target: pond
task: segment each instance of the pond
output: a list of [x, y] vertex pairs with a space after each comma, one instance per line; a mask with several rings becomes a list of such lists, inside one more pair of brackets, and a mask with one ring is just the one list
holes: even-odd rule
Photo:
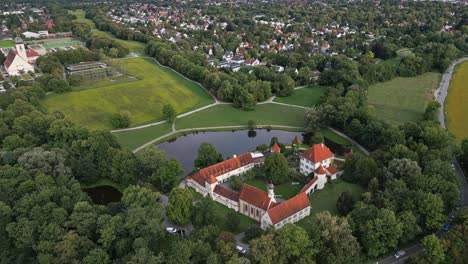
[[113, 202], [118, 202], [121, 200], [122, 194], [121, 192], [114, 188], [113, 187], [104, 185], [105, 186], [100, 186], [91, 188], [87, 188], [81, 189], [88, 194], [94, 203], [101, 205], [106, 205]]
[[224, 159], [231, 157], [235, 154], [241, 154], [246, 152], [255, 150], [258, 145], [265, 144], [269, 144], [272, 137], [277, 137], [281, 143], [290, 144], [296, 135], [302, 142], [303, 138], [303, 133], [299, 132], [294, 132], [275, 130], [258, 129], [253, 131], [244, 130], [215, 132], [200, 132], [179, 137], [174, 140], [168, 141], [157, 145], [157, 148], [164, 150], [168, 157], [174, 158], [182, 164], [185, 174], [187, 174], [194, 169], [194, 161], [198, 155], [198, 149], [201, 143], [207, 142], [213, 144], [222, 155]]

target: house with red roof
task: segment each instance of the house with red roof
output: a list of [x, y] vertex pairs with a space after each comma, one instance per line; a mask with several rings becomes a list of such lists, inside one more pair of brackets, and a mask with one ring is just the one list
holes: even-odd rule
[[277, 204], [274, 195], [273, 189], [273, 185], [269, 183], [268, 189], [268, 193], [247, 184], [244, 184], [239, 197], [239, 212], [257, 221], [260, 221], [263, 215], [271, 208], [275, 207]]
[[281, 149], [277, 143], [276, 143], [270, 148], [270, 152], [273, 152], [271, 153], [275, 152], [280, 153]]
[[20, 38], [15, 38], [15, 48], [10, 49], [6, 58], [4, 62], [4, 66], [9, 75], [13, 76], [22, 74], [30, 71], [34, 72], [34, 68], [33, 64], [39, 55], [36, 51], [32, 50], [26, 49], [22, 39]]
[[293, 223], [297, 222], [310, 214], [311, 209], [308, 196], [304, 192], [300, 192], [299, 194], [288, 200], [275, 206], [270, 209], [262, 216], [261, 221], [261, 228], [265, 229], [269, 227], [273, 227], [274, 229], [278, 229], [289, 223]]
[[326, 145], [322, 143], [323, 144], [316, 144], [310, 148], [304, 153], [301, 155], [300, 162], [300, 172], [307, 176], [313, 174], [316, 179], [313, 186], [309, 186], [314, 189], [307, 190], [307, 194], [310, 194], [313, 190], [318, 189], [322, 189], [325, 185], [328, 180], [333, 180], [337, 178], [341, 172], [333, 165], [335, 157], [334, 155]]

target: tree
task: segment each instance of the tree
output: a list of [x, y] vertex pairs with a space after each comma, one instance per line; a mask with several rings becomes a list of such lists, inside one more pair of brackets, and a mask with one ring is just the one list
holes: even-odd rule
[[314, 134], [318, 129], [322, 128], [322, 126], [320, 122], [320, 113], [318, 109], [314, 106], [306, 110], [304, 118], [304, 131], [308, 133]]
[[175, 120], [176, 116], [176, 112], [175, 109], [172, 104], [167, 103], [167, 104], [164, 105], [162, 110], [163, 116], [167, 121], [171, 123]]
[[425, 111], [424, 116], [423, 115], [424, 120], [436, 121], [438, 120], [440, 105], [440, 103], [436, 101], [431, 101], [426, 107]]
[[345, 216], [350, 212], [351, 212], [357, 200], [351, 192], [347, 191], [341, 193], [337, 201], [336, 206], [337, 210], [340, 215]]
[[427, 230], [435, 230], [441, 227], [447, 217], [444, 214], [444, 205], [442, 199], [437, 195], [430, 193], [426, 193], [421, 195], [423, 196], [417, 201], [419, 202], [418, 211], [423, 221], [422, 223], [424, 228]]
[[[298, 226], [292, 224], [288, 224], [280, 229], [276, 234], [274, 238], [276, 247], [279, 257], [279, 262], [284, 263], [296, 263], [301, 259], [305, 264], [311, 261], [313, 256], [317, 253], [317, 248], [311, 248], [311, 242], [305, 230]], [[308, 258], [308, 261], [304, 261]]]
[[238, 230], [240, 223], [240, 217], [238, 213], [234, 211], [229, 211], [225, 216], [225, 220], [224, 220], [228, 229], [229, 230], [233, 232], [238, 231]]
[[255, 262], [262, 264], [271, 264], [276, 263], [276, 259], [279, 253], [276, 248], [274, 241], [274, 235], [271, 233], [262, 236], [258, 238], [254, 239], [250, 242], [250, 247], [251, 251], [250, 254]]
[[434, 234], [430, 234], [432, 235], [425, 236], [422, 241], [423, 251], [423, 256], [422, 256], [426, 261], [426, 263], [432, 263], [436, 264], [439, 263], [443, 263], [445, 258], [444, 248], [442, 243]]
[[170, 219], [176, 223], [184, 225], [189, 223], [190, 219], [190, 215], [192, 207], [192, 201], [193, 199], [190, 190], [184, 189], [175, 188], [170, 192], [169, 197], [169, 203], [167, 207], [167, 213]]
[[172, 189], [178, 185], [179, 181], [178, 177], [184, 173], [183, 168], [177, 160], [173, 159], [169, 159], [161, 165], [159, 169], [157, 174], [152, 174], [152, 183], [160, 189], [164, 193], [169, 193]]
[[117, 129], [121, 128], [125, 128], [130, 126], [130, 118], [128, 114], [126, 113], [114, 113], [110, 118], [110, 122], [113, 128]]
[[347, 218], [340, 218], [333, 216], [327, 211], [325, 211], [316, 215], [316, 220], [314, 221], [320, 231], [320, 240], [322, 243], [317, 256], [317, 262], [320, 263], [334, 264], [336, 263], [340, 264], [351, 263], [358, 263], [360, 256], [360, 247], [356, 238], [352, 235], [352, 231], [346, 219]]
[[113, 181], [125, 185], [134, 184], [138, 178], [139, 164], [138, 160], [135, 156], [131, 151], [127, 149], [122, 150], [114, 149], [110, 151], [113, 153], [112, 158], [112, 163], [110, 177]]
[[418, 235], [422, 232], [422, 231], [418, 224], [417, 225], [417, 220], [413, 213], [410, 211], [402, 211], [398, 216], [399, 221], [402, 225], [402, 235], [401, 240], [400, 238], [401, 243], [406, 243], [411, 241]]
[[256, 122], [253, 120], [249, 120], [248, 123], [248, 127], [251, 131], [252, 130], [256, 128]]
[[204, 197], [194, 205], [193, 205], [191, 214], [191, 218], [193, 225], [197, 228], [201, 228], [201, 227], [209, 225], [213, 223], [217, 223], [220, 219], [216, 219], [216, 214], [214, 206], [214, 202], [211, 198], [207, 197]]
[[223, 160], [221, 155], [212, 144], [208, 143], [202, 143], [199, 148], [198, 152], [198, 156], [196, 160], [195, 161], [195, 167], [200, 168], [202, 168], [207, 167], [220, 162]]
[[289, 179], [289, 175], [290, 171], [289, 166], [285, 158], [281, 153], [274, 152], [269, 155], [268, 155], [265, 161], [265, 166], [264, 164], [265, 172], [265, 173], [270, 180], [275, 184], [280, 184], [285, 182]]
[[47, 85], [47, 89], [48, 91], [52, 91], [58, 93], [62, 93], [68, 91], [72, 90], [71, 89], [68, 82], [65, 80], [53, 78], [53, 79], [50, 80]]

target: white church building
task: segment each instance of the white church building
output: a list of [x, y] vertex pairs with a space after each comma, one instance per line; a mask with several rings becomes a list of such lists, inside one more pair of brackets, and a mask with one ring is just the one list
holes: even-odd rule
[[15, 38], [15, 48], [11, 48], [8, 52], [8, 54], [4, 63], [5, 68], [9, 75], [13, 76], [17, 76], [30, 71], [34, 73], [34, 68], [33, 64], [40, 55], [35, 51], [31, 49], [26, 49], [22, 39], [20, 38]]

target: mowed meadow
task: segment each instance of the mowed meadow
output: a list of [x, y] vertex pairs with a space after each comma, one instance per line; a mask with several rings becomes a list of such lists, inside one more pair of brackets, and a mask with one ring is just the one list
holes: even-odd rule
[[131, 126], [144, 124], [163, 119], [162, 108], [164, 104], [169, 103], [174, 106], [178, 114], [198, 108], [213, 102], [213, 100], [200, 85], [188, 80], [171, 70], [158, 65], [154, 60], [147, 58], [131, 58], [127, 59], [112, 60], [112, 64], [117, 64], [119, 68], [123, 68], [130, 75], [134, 77], [135, 81], [115, 84], [103, 81], [103, 86], [90, 89], [69, 92], [61, 94], [50, 94], [42, 101], [42, 105], [47, 108], [50, 112], [59, 111], [78, 124], [93, 129], [111, 129], [110, 118], [112, 114], [124, 112], [130, 116]]
[[447, 127], [451, 133], [453, 133], [459, 142], [464, 138], [468, 137], [468, 62], [463, 62], [455, 68], [455, 72], [452, 76], [449, 89], [448, 95], [446, 101], [446, 119]]
[[415, 77], [398, 77], [386, 82], [373, 84], [368, 89], [368, 103], [375, 108], [375, 112], [377, 117], [390, 123], [397, 124], [401, 124], [405, 122], [421, 120], [427, 105], [433, 98], [433, 92], [437, 89], [441, 77], [440, 73], [429, 72]]

